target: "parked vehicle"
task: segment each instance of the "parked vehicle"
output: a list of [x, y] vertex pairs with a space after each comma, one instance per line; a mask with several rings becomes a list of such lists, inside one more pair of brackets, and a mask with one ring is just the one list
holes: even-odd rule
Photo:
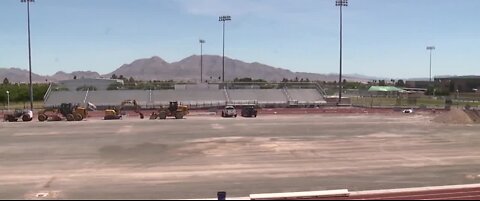
[[237, 112], [234, 106], [226, 106], [222, 111], [222, 117], [237, 117]]
[[247, 105], [242, 107], [241, 116], [244, 117], [257, 117], [257, 112], [256, 105]]
[[410, 114], [414, 113], [413, 109], [406, 109], [402, 111], [402, 112], [406, 114]]

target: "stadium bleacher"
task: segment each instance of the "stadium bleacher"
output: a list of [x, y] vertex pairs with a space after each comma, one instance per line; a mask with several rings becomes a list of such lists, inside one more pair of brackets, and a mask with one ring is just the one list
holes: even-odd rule
[[325, 101], [324, 100], [320, 93], [315, 89], [287, 89], [287, 91], [293, 101], [298, 101], [299, 104], [309, 104], [322, 103]]
[[226, 98], [222, 90], [212, 90], [206, 89], [190, 90], [158, 90], [152, 91], [152, 102], [156, 105], [165, 105], [172, 101], [178, 101], [183, 104], [190, 105], [203, 105], [201, 104], [212, 105], [225, 104]]
[[288, 99], [284, 92], [280, 89], [237, 89], [233, 90], [228, 90], [231, 102], [250, 102], [254, 101], [258, 103], [259, 104], [286, 104], [288, 101]]
[[121, 104], [122, 101], [127, 100], [136, 100], [139, 105], [145, 106], [150, 103], [150, 91], [140, 90], [117, 90], [113, 91], [90, 91], [88, 95], [87, 102], [91, 102], [97, 106], [113, 106]]
[[86, 99], [87, 92], [83, 91], [73, 91], [75, 92], [67, 91], [55, 91], [51, 93], [50, 93], [46, 100], [45, 99], [44, 105], [47, 107], [58, 106], [62, 103], [67, 103], [80, 104], [84, 103], [85, 97]]
[[152, 108], [161, 105], [166, 105], [171, 101], [179, 101], [180, 103], [194, 107], [223, 106], [227, 104], [241, 105], [245, 104], [274, 105], [286, 105], [291, 101], [296, 101], [300, 104], [308, 104], [317, 105], [324, 102], [321, 94], [315, 89], [227, 89], [183, 89], [179, 90], [134, 90], [88, 91], [53, 91], [46, 95], [46, 99], [44, 103], [45, 107], [53, 107], [58, 106], [62, 103], [84, 104], [90, 102], [98, 106], [114, 106], [119, 104], [124, 100], [137, 100], [138, 104], [144, 107]]

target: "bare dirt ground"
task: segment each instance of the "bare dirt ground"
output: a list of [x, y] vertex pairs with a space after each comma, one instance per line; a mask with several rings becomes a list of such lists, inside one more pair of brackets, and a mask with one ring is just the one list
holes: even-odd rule
[[140, 120], [133, 116], [120, 121], [104, 121], [93, 119], [81, 122], [60, 122], [0, 123], [0, 199], [155, 199], [215, 197], [217, 191], [227, 191], [229, 196], [246, 196], [251, 193], [263, 193], [318, 190], [345, 188], [353, 190], [362, 190], [476, 183], [480, 182], [480, 125], [448, 125], [431, 122], [432, 116], [426, 115], [342, 114], [300, 115], [270, 115], [257, 118], [236, 118], [224, 119], [214, 116], [191, 116], [184, 120]]

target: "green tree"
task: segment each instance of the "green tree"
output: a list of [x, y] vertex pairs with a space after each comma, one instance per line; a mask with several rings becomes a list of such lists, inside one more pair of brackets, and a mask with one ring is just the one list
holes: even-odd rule
[[244, 77], [246, 78], [242, 78], [237, 81], [239, 82], [251, 82], [254, 80], [252, 78]]
[[8, 78], [5, 77], [3, 81], [4, 86], [5, 85], [9, 85], [10, 83], [8, 79]]
[[108, 90], [118, 90], [122, 88], [123, 87], [121, 83], [116, 82], [111, 84], [110, 84], [107, 89]]
[[405, 85], [404, 80], [401, 80], [401, 79], [397, 81], [395, 85], [395, 86], [400, 87], [404, 87]]
[[385, 80], [379, 80], [379, 86], [386, 86], [386, 84]]
[[118, 79], [117, 75], [116, 74], [112, 74], [111, 79]]

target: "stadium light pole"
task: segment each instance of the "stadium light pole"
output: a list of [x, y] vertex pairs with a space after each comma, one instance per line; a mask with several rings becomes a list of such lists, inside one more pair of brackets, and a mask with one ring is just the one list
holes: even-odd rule
[[30, 29], [30, 3], [35, 2], [35, 0], [21, 0], [22, 3], [26, 3], [27, 5], [27, 17], [28, 35], [28, 47], [29, 71], [29, 88], [30, 104], [30, 108], [33, 112], [33, 91], [32, 78], [32, 74], [31, 49]]
[[199, 40], [199, 41], [201, 49], [200, 56], [200, 79], [201, 79], [200, 83], [203, 83], [203, 44], [207, 42], [206, 41], [202, 39]]
[[336, 6], [339, 6], [340, 8], [340, 50], [339, 69], [339, 96], [338, 103], [336, 104], [341, 104], [342, 96], [343, 83], [342, 80], [342, 65], [343, 59], [342, 61], [343, 54], [342, 50], [343, 46], [343, 17], [342, 8], [348, 6], [348, 0], [336, 0]]
[[8, 91], [6, 91], [7, 97], [7, 111], [9, 111], [10, 99], [9, 94], [11, 93]]
[[430, 68], [430, 84], [432, 81], [432, 53], [434, 49], [435, 51], [435, 46], [427, 46], [426, 48], [429, 52], [430, 50], [430, 66], [429, 64]]
[[219, 21], [223, 22], [223, 49], [222, 70], [222, 82], [225, 83], [225, 22], [227, 21], [231, 21], [231, 16], [220, 16], [219, 19]]

